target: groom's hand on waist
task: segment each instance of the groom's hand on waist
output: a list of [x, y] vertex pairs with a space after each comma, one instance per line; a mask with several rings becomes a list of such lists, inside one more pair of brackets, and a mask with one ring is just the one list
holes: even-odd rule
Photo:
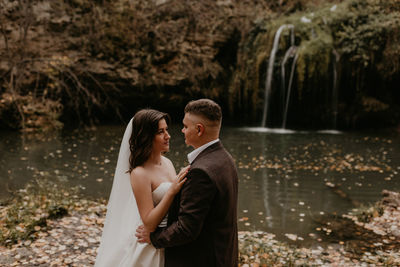
[[151, 244], [150, 237], [150, 232], [142, 225], [141, 225], [136, 229], [136, 233], [135, 235], [140, 243], [147, 243]]

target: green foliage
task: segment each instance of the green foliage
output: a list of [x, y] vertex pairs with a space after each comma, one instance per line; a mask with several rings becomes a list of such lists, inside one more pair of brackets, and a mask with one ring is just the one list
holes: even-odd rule
[[317, 34], [318, 37], [302, 42], [298, 51], [297, 69], [298, 85], [299, 95], [301, 98], [301, 90], [303, 89], [303, 85], [306, 79], [310, 77], [321, 77], [328, 73], [329, 66], [331, 63], [333, 44], [332, 39], [330, 35], [322, 31]]
[[[246, 66], [240, 68], [238, 77], [245, 79], [243, 83], [235, 82], [235, 84], [245, 84], [240, 90], [248, 91], [247, 95], [260, 96], [258, 92], [264, 90], [264, 83], [259, 80], [265, 71], [275, 34], [280, 25], [289, 24], [294, 26], [295, 35], [298, 57], [296, 68], [298, 96], [302, 97], [302, 89], [313, 90], [325, 89], [317, 85], [320, 80], [329, 80], [336, 55], [340, 55], [340, 63], [348, 68], [352, 69], [351, 77], [365, 77], [365, 73], [372, 68], [376, 68], [383, 78], [389, 79], [400, 72], [400, 49], [398, 44], [400, 40], [400, 22], [399, 1], [363, 0], [345, 0], [338, 4], [331, 3], [312, 8], [305, 11], [299, 11], [286, 16], [275, 17], [261, 23], [255, 29], [242, 51], [241, 62], [246, 62]], [[288, 42], [287, 33], [282, 34], [280, 44], [280, 55], [291, 46]], [[258, 111], [263, 103], [262, 99], [247, 99], [252, 102], [254, 106], [258, 106]], [[368, 83], [357, 81], [357, 89], [364, 90]], [[315, 84], [316, 88], [311, 87]]]
[[347, 56], [351, 62], [356, 62], [366, 67], [370, 64], [374, 64], [374, 54], [382, 49], [382, 45], [387, 37], [385, 34], [393, 25], [398, 14], [387, 14], [383, 13], [379, 1], [351, 1], [348, 5], [349, 9], [346, 15], [337, 25], [333, 25], [334, 30], [335, 45], [339, 47], [342, 54]]

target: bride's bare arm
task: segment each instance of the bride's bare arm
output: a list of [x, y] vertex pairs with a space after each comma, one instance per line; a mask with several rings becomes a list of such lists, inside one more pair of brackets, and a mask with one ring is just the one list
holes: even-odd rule
[[178, 175], [176, 179], [172, 183], [170, 187], [158, 205], [154, 206], [152, 196], [151, 181], [146, 175], [146, 171], [141, 168], [135, 168], [131, 173], [131, 183], [141, 218], [146, 229], [151, 232], [155, 230], [166, 214], [172, 202], [174, 197], [180, 190], [186, 180], [185, 177], [188, 171], [188, 168], [183, 169]]

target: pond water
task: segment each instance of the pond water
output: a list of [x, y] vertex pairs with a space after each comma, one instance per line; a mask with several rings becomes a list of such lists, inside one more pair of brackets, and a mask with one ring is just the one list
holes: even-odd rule
[[[383, 189], [400, 191], [400, 134], [395, 132], [344, 133], [336, 132], [312, 132], [266, 131], [265, 129], [224, 127], [220, 136], [224, 145], [235, 159], [239, 173], [239, 202], [238, 213], [240, 230], [259, 230], [274, 233], [278, 239], [289, 241], [284, 234], [296, 234], [303, 243], [309, 242], [314, 243], [319, 234], [315, 219], [328, 214], [343, 214], [354, 208], [355, 202], [367, 205], [379, 200]], [[0, 132], [0, 198], [7, 198], [11, 191], [23, 187], [30, 180], [48, 178], [59, 183], [80, 187], [83, 194], [89, 197], [108, 199], [110, 191], [120, 143], [125, 126], [100, 126], [94, 131], [68, 131], [55, 136], [38, 139], [27, 138], [13, 132]], [[179, 126], [172, 126], [170, 130], [172, 136], [171, 143], [171, 150], [167, 155], [174, 163], [177, 170], [187, 164], [186, 154], [192, 150], [185, 145]], [[334, 184], [341, 194], [331, 188]]]

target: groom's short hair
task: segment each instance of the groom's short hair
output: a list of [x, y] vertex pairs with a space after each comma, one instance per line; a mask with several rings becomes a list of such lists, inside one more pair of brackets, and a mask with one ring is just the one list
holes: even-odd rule
[[189, 102], [186, 106], [184, 110], [185, 113], [189, 113], [195, 115], [201, 116], [208, 120], [212, 122], [221, 122], [222, 118], [222, 113], [221, 108], [217, 103], [210, 99], [199, 99], [197, 100], [193, 100]]

